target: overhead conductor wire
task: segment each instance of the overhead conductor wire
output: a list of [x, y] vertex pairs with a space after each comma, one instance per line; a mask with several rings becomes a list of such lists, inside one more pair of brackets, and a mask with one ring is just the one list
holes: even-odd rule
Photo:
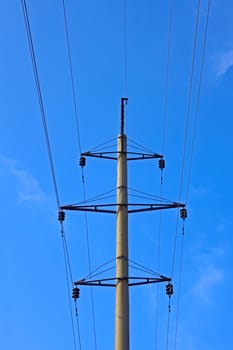
[[[63, 11], [65, 26], [66, 39], [68, 55], [68, 59], [69, 63], [70, 73], [72, 88], [73, 102], [75, 114], [76, 129], [77, 133], [79, 152], [81, 155], [81, 145], [80, 132], [78, 120], [78, 116], [77, 99], [75, 89], [74, 81], [73, 68], [71, 50], [70, 41], [69, 37], [68, 24], [66, 10], [65, 1], [63, 0]], [[91, 278], [91, 269], [92, 271], [91, 264], [90, 244], [87, 214], [86, 212], [84, 213], [85, 221], [86, 236], [87, 248], [88, 260], [89, 270], [90, 280]], [[96, 325], [95, 318], [94, 299], [92, 287], [90, 287], [91, 302], [92, 316], [92, 321], [94, 337], [94, 344], [95, 350], [97, 350], [97, 346]], [[84, 203], [86, 200], [85, 179], [83, 166], [82, 169], [82, 181], [83, 195]]]
[[[191, 152], [188, 173], [188, 179], [187, 183], [185, 203], [187, 204], [189, 193], [191, 176], [191, 172], [193, 159], [194, 148], [197, 130], [198, 121], [199, 113], [200, 97], [202, 84], [204, 64], [206, 52], [207, 37], [209, 20], [210, 8], [211, 4], [211, 0], [208, 0], [207, 10], [206, 15], [206, 22], [204, 32], [204, 37], [202, 51], [199, 76], [197, 92], [197, 97], [196, 101], [194, 117], [195, 119], [194, 124], [194, 128], [192, 137]], [[184, 222], [183, 225], [183, 230], [181, 246], [181, 253], [179, 271], [178, 294], [177, 311], [176, 315], [175, 338], [174, 349], [176, 350], [177, 344], [177, 338], [178, 328], [179, 316], [180, 300], [180, 296], [182, 272], [183, 261], [184, 243]]]
[[[188, 98], [186, 114], [185, 121], [185, 130], [183, 147], [183, 151], [181, 165], [180, 183], [179, 188], [178, 202], [180, 202], [181, 198], [183, 183], [184, 172], [184, 168], [186, 156], [187, 141], [189, 124], [190, 119], [191, 99], [193, 91], [193, 82], [195, 63], [196, 56], [197, 36], [199, 23], [200, 5], [200, 0], [197, 0], [197, 9], [196, 14], [194, 34], [193, 45], [191, 65], [190, 79], [189, 83]], [[171, 278], [173, 278], [175, 265], [175, 260], [177, 245], [178, 230], [179, 218], [179, 212], [177, 212], [176, 224], [174, 242], [173, 254], [172, 261], [171, 274]], [[180, 292], [180, 283], [178, 281], [178, 286], [177, 299], [179, 303], [180, 296], [179, 298]], [[166, 350], [168, 350], [169, 342], [169, 334], [167, 334]], [[181, 249], [181, 253], [183, 256], [183, 241], [184, 235], [182, 235]], [[175, 343], [176, 345], [177, 330], [175, 332]], [[176, 330], [177, 328], [178, 316], [177, 314], [176, 321]], [[181, 267], [179, 271], [181, 273]], [[178, 276], [179, 280], [180, 282], [180, 279]], [[177, 311], [178, 313], [178, 308]]]
[[[178, 202], [180, 202], [181, 198], [183, 184], [184, 170], [185, 161], [186, 155], [187, 141], [189, 124], [190, 116], [191, 98], [193, 90], [193, 81], [195, 62], [196, 55], [197, 35], [198, 27], [199, 23], [200, 5], [200, 0], [198, 0], [197, 5], [197, 10], [195, 24], [195, 28], [193, 44], [192, 60], [191, 65], [191, 69], [189, 87], [188, 99], [186, 115], [185, 130], [183, 149], [180, 180], [179, 189]], [[173, 276], [174, 272], [175, 258], [176, 252], [176, 248], [178, 229], [178, 222], [179, 216], [177, 213], [177, 218], [175, 234], [174, 245], [172, 262], [171, 273], [171, 277]]]
[[[165, 151], [166, 128], [167, 122], [167, 111], [168, 99], [169, 77], [170, 60], [171, 52], [171, 46], [172, 28], [173, 6], [173, 0], [170, 0], [169, 4], [168, 23], [168, 36], [167, 43], [166, 62], [165, 73], [164, 96], [164, 100], [162, 124], [162, 138], [161, 142], [162, 146], [162, 155], [164, 155]], [[156, 292], [155, 297], [156, 301], [155, 306], [156, 304], [155, 325], [155, 349], [159, 348], [158, 347], [158, 328], [159, 324], [158, 320], [159, 310], [159, 287], [157, 284], [156, 288]], [[157, 254], [158, 256], [157, 271], [160, 271], [161, 246], [161, 242], [162, 220], [162, 212], [161, 210], [159, 216], [158, 239], [158, 247]], [[163, 171], [161, 168], [160, 198], [162, 198], [163, 192]], [[169, 331], [170, 317], [170, 313], [168, 313], [167, 330], [167, 335]]]
[[167, 119], [167, 112], [168, 98], [169, 78], [170, 59], [171, 55], [171, 42], [172, 26], [173, 6], [173, 0], [170, 0], [169, 5], [169, 13], [168, 28], [168, 32], [167, 51], [166, 70], [165, 75], [165, 86], [164, 101], [163, 120], [162, 139], [162, 154], [164, 154], [165, 150], [166, 129]]
[[[43, 101], [38, 72], [33, 43], [28, 14], [26, 2], [25, 0], [21, 0], [21, 2], [24, 18], [29, 47], [33, 69], [34, 77], [37, 90], [38, 99], [40, 108], [41, 116], [44, 132], [48, 155], [53, 184], [58, 211], [60, 207], [60, 203], [57, 184], [52, 156], [51, 147], [50, 145], [48, 131], [44, 106]], [[63, 249], [65, 261], [65, 266], [67, 285], [68, 291], [70, 295], [69, 277], [71, 279], [71, 283], [73, 283], [71, 268], [70, 260], [69, 258], [67, 245], [64, 232], [64, 228], [61, 223], [61, 230], [63, 241]], [[77, 349], [73, 318], [72, 313], [71, 303], [69, 297], [69, 304], [71, 320], [72, 331], [74, 347], [75, 350]]]
[[65, 2], [66, 1], [62, 0], [63, 7], [63, 11], [65, 28], [66, 40], [68, 56], [69, 65], [71, 82], [72, 87], [73, 105], [75, 114], [75, 118], [76, 128], [78, 139], [79, 153], [81, 153], [81, 144], [80, 131], [78, 119], [77, 99], [75, 87], [74, 82], [74, 78], [72, 62], [71, 49], [70, 44], [68, 27], [66, 9]]
[[190, 187], [191, 175], [192, 166], [194, 150], [195, 142], [197, 132], [199, 113], [200, 98], [201, 92], [202, 82], [203, 76], [204, 64], [206, 52], [207, 37], [208, 31], [209, 19], [211, 4], [211, 0], [208, 0], [207, 12], [206, 17], [206, 24], [204, 34], [203, 46], [201, 59], [199, 79], [197, 95], [197, 99], [194, 116], [195, 115], [194, 127], [192, 139], [191, 149], [191, 153], [189, 166], [188, 177], [186, 193], [185, 202], [186, 204], [188, 201], [189, 191]]

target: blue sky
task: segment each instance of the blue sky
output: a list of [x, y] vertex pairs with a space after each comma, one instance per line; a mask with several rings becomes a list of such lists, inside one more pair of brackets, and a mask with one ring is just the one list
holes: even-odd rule
[[[22, 10], [20, 0], [0, 3], [0, 95], [1, 117], [0, 155], [1, 203], [0, 267], [1, 275], [0, 327], [0, 346], [4, 349], [22, 348], [26, 350], [74, 349], [71, 325], [62, 246], [55, 199]], [[211, 6], [197, 130], [188, 200], [188, 218], [185, 225], [184, 252], [181, 289], [179, 293], [178, 276], [181, 242], [181, 223], [179, 219], [174, 278], [174, 296], [171, 302], [170, 328], [168, 340], [169, 349], [190, 350], [216, 350], [232, 343], [232, 255], [232, 139], [233, 121], [232, 117], [233, 45], [232, 22], [233, 4], [229, 1], [212, 0]], [[123, 1], [82, 1], [66, 0], [66, 6], [79, 120], [81, 149], [85, 151], [105, 141], [116, 137], [119, 131], [120, 98], [126, 94], [125, 85]], [[67, 52], [62, 1], [27, 0], [28, 10], [60, 199], [62, 204], [79, 202], [83, 199], [80, 169], [78, 165], [79, 153]], [[164, 103], [169, 1], [138, 1], [126, 0], [127, 68], [127, 96], [129, 100], [127, 109], [126, 128], [129, 137], [160, 154]], [[174, 0], [172, 22], [165, 149], [166, 168], [164, 172], [163, 196], [172, 200], [178, 200], [189, 87], [193, 41], [197, 2], [192, 0]], [[150, 286], [134, 288], [131, 293], [131, 349], [166, 349], [168, 303], [164, 285], [159, 285], [159, 311], [158, 342], [156, 347], [155, 288]], [[160, 216], [157, 212], [130, 217], [129, 231], [130, 259], [155, 270], [158, 262], [158, 232]], [[92, 269], [115, 257], [115, 217], [94, 214], [88, 217]], [[66, 213], [65, 228], [74, 280], [84, 277], [88, 272], [86, 236], [84, 215], [77, 213]], [[98, 350], [114, 349], [114, 290], [94, 289], [94, 299]], [[181, 201], [185, 200], [202, 48], [207, 5], [207, 1], [201, 1], [200, 15], [190, 114]], [[86, 193], [88, 198], [116, 187], [115, 163], [88, 158], [85, 171]], [[129, 186], [145, 192], [160, 195], [160, 173], [155, 161], [129, 164]], [[170, 275], [177, 214], [175, 210], [162, 213], [160, 273]], [[83, 287], [78, 305], [82, 350], [94, 349], [90, 292]], [[177, 300], [180, 292], [180, 302], [176, 343]]]

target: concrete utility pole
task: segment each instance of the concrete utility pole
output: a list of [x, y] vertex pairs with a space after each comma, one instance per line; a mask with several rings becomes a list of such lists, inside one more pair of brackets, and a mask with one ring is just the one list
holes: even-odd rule
[[127, 138], [124, 132], [124, 105], [128, 99], [122, 97], [121, 102], [121, 131], [118, 137], [118, 142], [117, 177], [117, 214], [116, 237], [116, 301], [115, 324], [115, 350], [129, 350], [129, 297], [128, 274], [128, 200], [127, 177]]
[[110, 214], [116, 216], [116, 273], [114, 277], [110, 277], [97, 279], [87, 278], [82, 278], [75, 282], [72, 296], [75, 300], [79, 298], [79, 290], [78, 286], [112, 287], [116, 288], [115, 321], [115, 350], [130, 350], [129, 313], [129, 287], [138, 286], [156, 283], [167, 282], [166, 289], [166, 293], [170, 298], [173, 293], [173, 287], [171, 283], [171, 278], [163, 275], [152, 273], [151, 275], [152, 270], [148, 270], [148, 274], [144, 276], [138, 275], [129, 275], [128, 252], [128, 215], [132, 213], [155, 211], [173, 208], [181, 208], [181, 218], [184, 220], [187, 216], [187, 211], [184, 204], [168, 201], [157, 203], [153, 201], [149, 203], [141, 202], [128, 202], [127, 161], [154, 159], [159, 158], [159, 167], [162, 171], [165, 166], [164, 160], [162, 155], [145, 150], [145, 149], [135, 151], [127, 151], [127, 138], [124, 132], [125, 106], [127, 102], [128, 98], [121, 98], [121, 112], [120, 133], [118, 137], [118, 143], [117, 150], [110, 151], [101, 150], [91, 151], [81, 153], [80, 166], [84, 167], [86, 163], [86, 157], [96, 157], [96, 158], [113, 160], [117, 161], [117, 201], [113, 203], [76, 204], [66, 205], [60, 207], [58, 218], [60, 222], [64, 221], [65, 215], [64, 210], [81, 211]]

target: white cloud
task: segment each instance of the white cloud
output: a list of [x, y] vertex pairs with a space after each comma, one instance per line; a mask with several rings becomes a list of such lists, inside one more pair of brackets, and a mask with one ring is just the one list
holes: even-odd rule
[[192, 255], [192, 265], [195, 267], [193, 271], [193, 281], [192, 285], [190, 289], [190, 296], [195, 299], [198, 303], [203, 303], [208, 305], [212, 305], [215, 300], [216, 293], [222, 285], [223, 281], [226, 277], [226, 271], [220, 266], [228, 250], [228, 246], [224, 244], [219, 244], [212, 247], [206, 247], [206, 242], [200, 241], [195, 250], [201, 252]]
[[18, 190], [18, 194], [20, 201], [27, 202], [37, 202], [39, 203], [44, 201], [48, 198], [41, 188], [39, 183], [30, 173], [23, 169], [18, 165], [17, 161], [11, 158], [3, 156], [4, 155], [0, 154], [0, 163], [2, 167], [7, 173], [12, 175], [15, 179], [17, 183]]
[[217, 232], [222, 233], [226, 231], [232, 224], [232, 223], [229, 219], [223, 218], [222, 217], [220, 221], [216, 226], [216, 228]]
[[33, 201], [40, 202], [45, 200], [46, 196], [40, 187], [39, 182], [28, 173], [26, 172], [27, 171], [14, 169], [10, 172], [14, 175], [18, 182], [19, 188], [19, 193], [18, 191], [19, 196], [22, 201]]
[[200, 299], [201, 299], [201, 301], [205, 303], [209, 303], [211, 299], [211, 294], [217, 284], [221, 282], [223, 279], [224, 275], [223, 271], [212, 263], [207, 264], [209, 265], [204, 266], [198, 279], [193, 290], [194, 295]]
[[209, 188], [202, 186], [204, 187], [200, 187], [194, 188], [192, 189], [192, 193], [197, 196], [202, 196], [208, 194], [210, 190], [209, 189]]
[[222, 75], [226, 74], [229, 69], [233, 66], [233, 50], [229, 50], [229, 51], [222, 52], [216, 57], [215, 68], [215, 72], [218, 78], [224, 76]]

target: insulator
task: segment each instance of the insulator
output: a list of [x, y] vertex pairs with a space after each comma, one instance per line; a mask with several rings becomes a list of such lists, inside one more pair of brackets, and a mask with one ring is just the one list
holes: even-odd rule
[[58, 219], [61, 223], [62, 222], [65, 220], [65, 212], [61, 210], [60, 210], [58, 214]]
[[187, 217], [187, 209], [186, 208], [182, 208], [180, 211], [180, 216], [182, 219], [186, 219]]
[[80, 157], [79, 164], [82, 168], [83, 167], [86, 165], [86, 158], [84, 157]]
[[159, 167], [162, 171], [165, 167], [165, 161], [162, 157], [160, 160], [159, 158]]
[[173, 296], [173, 285], [170, 283], [169, 282], [166, 286], [166, 294], [170, 297], [172, 294]]
[[80, 297], [80, 289], [78, 287], [74, 287], [76, 288], [73, 288], [72, 293], [72, 298], [76, 300], [77, 299]]

